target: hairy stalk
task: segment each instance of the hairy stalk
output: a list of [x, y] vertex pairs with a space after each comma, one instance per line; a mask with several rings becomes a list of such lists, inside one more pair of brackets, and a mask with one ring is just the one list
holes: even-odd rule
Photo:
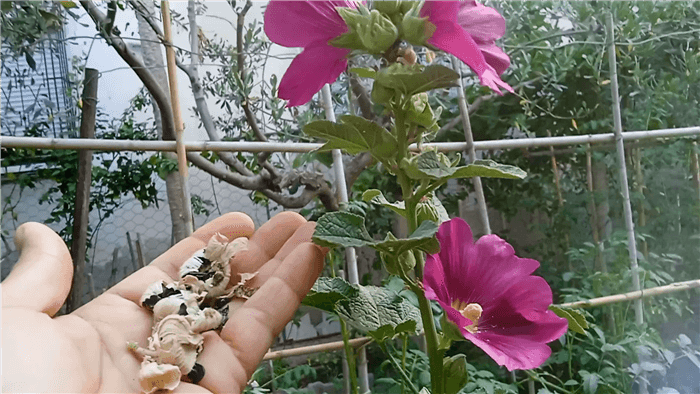
[[341, 332], [343, 340], [345, 353], [349, 371], [351, 386], [351, 393], [358, 394], [358, 384], [354, 351], [349, 342], [349, 331], [347, 327], [346, 323], [343, 319], [339, 317], [340, 324], [341, 328]]
[[[431, 307], [429, 302], [425, 296], [423, 289], [414, 287], [413, 291], [417, 294], [425, 335], [430, 364], [432, 392], [434, 394], [442, 394], [444, 391], [443, 384], [443, 366], [442, 353], [438, 348], [438, 338]], [[423, 253], [419, 251], [413, 255], [416, 255], [416, 266], [422, 266], [423, 262]]]
[[[417, 294], [425, 335], [430, 364], [432, 389], [433, 394], [443, 394], [443, 389], [442, 385], [443, 381], [442, 372], [443, 366], [442, 355], [438, 348], [438, 338], [431, 307], [420, 285], [410, 284], [411, 288]], [[417, 216], [417, 207], [420, 197], [413, 194], [414, 182], [410, 180], [403, 170], [396, 168], [397, 179], [401, 187], [406, 210], [408, 225], [408, 234], [412, 233], [418, 227]], [[395, 127], [398, 145], [399, 156], [397, 160], [397, 165], [403, 159], [408, 146], [407, 133], [405, 126], [405, 116], [404, 105], [401, 104], [394, 108], [395, 120]], [[415, 272], [417, 281], [422, 281], [424, 261], [424, 256], [421, 251], [413, 250], [416, 261]], [[422, 192], [427, 193], [427, 189]]]
[[400, 374], [402, 378], [406, 383], [413, 393], [414, 394], [419, 394], [418, 390], [407, 375], [405, 371], [394, 357], [389, 351], [386, 345], [385, 341], [379, 341], [378, 343], [380, 347], [387, 355], [392, 365]]

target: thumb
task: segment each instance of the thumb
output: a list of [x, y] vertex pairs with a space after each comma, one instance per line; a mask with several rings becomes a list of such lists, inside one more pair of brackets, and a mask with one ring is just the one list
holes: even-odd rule
[[15, 243], [20, 253], [19, 259], [6, 279], [2, 282], [2, 307], [22, 307], [53, 315], [58, 311], [64, 302], [70, 290], [73, 271], [72, 260], [68, 249], [61, 237], [48, 227], [42, 224], [30, 222], [22, 225], [17, 229], [15, 236]]

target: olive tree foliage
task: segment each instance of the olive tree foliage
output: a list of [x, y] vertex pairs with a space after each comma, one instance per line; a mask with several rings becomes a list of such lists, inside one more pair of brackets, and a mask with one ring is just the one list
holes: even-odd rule
[[[700, 91], [696, 88], [700, 80], [700, 23], [700, 2], [524, 2], [494, 1], [489, 4], [501, 10], [507, 21], [507, 32], [501, 44], [511, 58], [511, 65], [503, 79], [516, 87], [516, 94], [485, 101], [485, 90], [475, 83], [466, 88], [472, 110], [471, 122], [477, 140], [613, 133], [613, 123], [605, 19], [611, 11], [614, 16], [623, 130], [649, 130], [700, 125]], [[586, 209], [590, 196], [587, 191], [586, 146], [555, 150], [565, 205], [560, 207], [557, 199], [550, 154], [548, 148], [484, 152], [485, 156], [524, 168], [530, 175], [521, 182], [490, 180], [484, 182], [487, 203], [510, 219], [521, 209], [543, 212], [552, 222], [544, 236], [557, 242], [542, 243], [536, 252], [557, 260], [566, 251], [561, 231], [572, 232], [572, 242], [577, 238], [582, 242], [591, 240], [590, 223]], [[633, 205], [646, 207], [648, 225], [637, 230], [651, 233], [660, 240], [670, 234], [662, 229], [671, 227], [672, 217], [662, 208], [676, 203], [676, 195], [659, 194], [664, 189], [681, 187], [680, 206], [689, 210], [681, 215], [686, 229], [698, 228], [691, 222], [698, 216], [689, 214], [696, 204], [689, 178], [691, 142], [682, 140], [678, 144], [666, 147], [655, 142], [626, 143], [628, 153], [642, 147], [641, 180], [646, 182], [644, 196], [633, 191]], [[606, 190], [595, 188], [597, 205], [609, 204], [609, 219], [619, 229], [622, 225], [616, 180], [618, 172], [613, 145], [593, 147], [593, 167], [601, 166], [599, 183], [606, 183]], [[434, 97], [443, 109], [443, 126], [460, 113], [455, 98]], [[437, 138], [444, 141], [465, 140], [459, 122], [441, 131]], [[660, 168], [670, 164], [675, 166], [673, 179], [664, 175], [665, 187], [657, 175]], [[637, 182], [634, 162], [628, 164], [630, 182]]]

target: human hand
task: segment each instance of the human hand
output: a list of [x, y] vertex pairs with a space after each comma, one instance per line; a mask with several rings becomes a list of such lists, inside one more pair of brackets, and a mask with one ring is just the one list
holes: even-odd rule
[[246, 383], [279, 333], [293, 316], [300, 303], [321, 272], [325, 250], [309, 242], [316, 225], [291, 212], [282, 212], [255, 231], [251, 218], [241, 213], [227, 214], [209, 223], [150, 263], [82, 307], [70, 314], [53, 318], [65, 300], [70, 290], [73, 270], [70, 254], [62, 239], [45, 225], [34, 223], [23, 224], [16, 232], [15, 241], [20, 252], [19, 260], [2, 285], [2, 392], [120, 393], [141, 391], [138, 380], [140, 360], [127, 349], [126, 342], [133, 341], [145, 345], [152, 329], [152, 314], [138, 304], [145, 289], [154, 282], [161, 280], [171, 282], [179, 279], [178, 268], [196, 251], [204, 247], [210, 238], [218, 232], [232, 239], [243, 236], [250, 238], [247, 250], [239, 253], [231, 260], [232, 274], [259, 271], [250, 286], [261, 288], [232, 314], [221, 332], [211, 331], [204, 333], [204, 347], [197, 360], [205, 369], [205, 376], [197, 385], [181, 382], [175, 392], [197, 392], [240, 393]]

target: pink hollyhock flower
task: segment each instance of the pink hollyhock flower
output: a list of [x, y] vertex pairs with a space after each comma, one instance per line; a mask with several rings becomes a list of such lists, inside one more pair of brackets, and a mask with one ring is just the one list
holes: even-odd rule
[[456, 218], [441, 224], [437, 235], [441, 248], [439, 254], [428, 256], [425, 266], [423, 283], [426, 297], [439, 302], [451, 322], [455, 323], [464, 337], [483, 350], [500, 365], [506, 366], [508, 370], [537, 368], [551, 355], [551, 349], [546, 344], [561, 337], [567, 330], [567, 320], [557, 316], [547, 309], [552, 302], [552, 292], [544, 278], [530, 275], [540, 266], [536, 260], [516, 257], [512, 246], [495, 235], [485, 235], [474, 244], [470, 227], [463, 219]]
[[420, 11], [420, 16], [425, 18], [435, 26], [435, 30], [426, 42], [439, 49], [452, 54], [467, 64], [478, 76], [482, 85], [487, 86], [501, 95], [501, 87], [512, 93], [513, 89], [499, 77], [510, 64], [509, 57], [499, 48], [495, 45], [495, 41], [505, 34], [505, 20], [495, 9], [481, 5], [474, 1], [459, 2], [453, 1], [426, 1]]
[[350, 53], [351, 49], [339, 48], [328, 45], [330, 41], [349, 31], [345, 22], [337, 12], [336, 7], [356, 8], [355, 3], [351, 1], [271, 1], [267, 7], [264, 17], [264, 31], [272, 42], [287, 47], [304, 47], [303, 52], [295, 57], [280, 82], [278, 96], [289, 101], [287, 106], [297, 106], [307, 103], [325, 84], [334, 82], [347, 66], [346, 56]]

